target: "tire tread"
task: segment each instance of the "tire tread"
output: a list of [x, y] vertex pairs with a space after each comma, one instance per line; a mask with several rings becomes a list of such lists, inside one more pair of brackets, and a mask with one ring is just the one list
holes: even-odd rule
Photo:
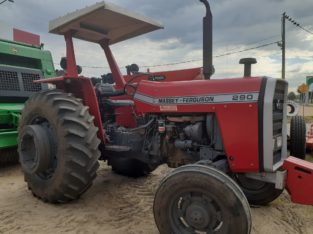
[[291, 118], [290, 129], [290, 155], [301, 159], [304, 159], [306, 154], [306, 147], [305, 149], [306, 141], [306, 126], [304, 118], [301, 116], [295, 116]]
[[39, 105], [45, 102], [48, 108], [57, 113], [58, 122], [61, 127], [56, 131], [64, 131], [64, 135], [59, 144], [63, 144], [63, 155], [58, 155], [64, 158], [60, 178], [55, 179], [51, 188], [45, 191], [32, 182], [32, 175], [25, 174], [25, 178], [29, 188], [35, 196], [44, 201], [55, 203], [62, 203], [71, 201], [76, 199], [88, 189], [91, 185], [96, 176], [96, 172], [99, 166], [98, 160], [100, 153], [98, 146], [100, 141], [97, 137], [97, 129], [94, 125], [93, 121], [90, 121], [92, 117], [89, 113], [89, 108], [71, 94], [65, 93], [61, 90], [49, 90], [35, 94], [26, 102], [25, 107], [22, 113], [22, 118], [20, 122], [19, 130], [28, 124], [26, 120], [28, 115], [32, 115], [31, 111], [35, 108], [40, 108]]

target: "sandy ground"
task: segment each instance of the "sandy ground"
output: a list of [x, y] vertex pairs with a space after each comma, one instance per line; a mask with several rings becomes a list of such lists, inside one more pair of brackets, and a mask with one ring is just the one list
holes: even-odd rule
[[299, 110], [298, 114], [304, 116], [302, 115], [307, 116], [313, 116], [313, 107], [311, 106], [301, 106], [300, 104], [299, 109]]
[[[111, 172], [110, 167], [107, 167], [105, 163], [101, 163], [101, 166], [98, 172], [98, 176], [93, 185], [79, 200], [69, 204], [59, 205], [53, 205], [44, 203], [32, 196], [25, 183], [19, 165], [15, 166], [0, 168], [0, 233], [21, 233], [25, 234], [32, 233], [44, 234], [67, 233], [76, 233], [80, 234], [91, 233], [116, 234], [157, 234], [158, 231], [154, 223], [152, 208], [154, 193], [161, 179], [166, 174], [171, 170], [165, 166], [161, 166], [149, 176], [145, 178], [135, 179], [120, 176]], [[252, 234], [313, 234], [313, 207], [292, 204], [286, 191], [280, 197], [268, 206], [264, 207], [251, 207], [253, 225], [252, 230]], [[304, 112], [306, 116], [313, 116], [313, 107], [305, 107]], [[313, 161], [313, 157], [309, 157], [310, 161]], [[302, 106], [299, 113], [302, 114]]]
[[[153, 197], [156, 188], [160, 180], [170, 170], [165, 166], [161, 166], [149, 176], [145, 178], [133, 179], [120, 176], [112, 173], [110, 168], [105, 165], [105, 163], [101, 163], [97, 178], [93, 186], [78, 201], [63, 205], [53, 205], [44, 203], [32, 196], [31, 192], [28, 191], [21, 172], [19, 166], [6, 167], [0, 169], [0, 233], [43, 233], [47, 234], [52, 233], [72, 233], [137, 234], [157, 234], [158, 232], [154, 223], [152, 211]], [[266, 234], [270, 233], [281, 234], [313, 234], [313, 207], [292, 204], [289, 200], [288, 196], [285, 192], [281, 197], [266, 207], [252, 208], [253, 228], [252, 234]]]

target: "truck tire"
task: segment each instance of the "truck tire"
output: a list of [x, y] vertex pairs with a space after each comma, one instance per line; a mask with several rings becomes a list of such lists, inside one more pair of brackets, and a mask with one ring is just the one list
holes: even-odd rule
[[118, 174], [125, 176], [137, 178], [137, 177], [141, 177], [146, 176], [152, 172], [156, 167], [148, 164], [137, 159], [131, 158], [114, 156], [109, 159], [109, 165], [111, 165], [113, 171]]
[[247, 199], [251, 205], [264, 206], [268, 204], [273, 201], [280, 196], [283, 191], [283, 190], [276, 189], [274, 184], [261, 181], [248, 178], [243, 175], [238, 174], [236, 175], [235, 176], [235, 180], [241, 188]]
[[0, 166], [10, 165], [18, 163], [18, 159], [19, 159], [18, 153], [16, 148], [7, 148], [9, 149], [4, 149], [0, 150]]
[[251, 232], [251, 217], [249, 204], [245, 196], [237, 184], [228, 176], [224, 173], [214, 168], [198, 164], [190, 165], [192, 164], [176, 169], [164, 178], [156, 192], [153, 209], [155, 221], [160, 233], [231, 233], [246, 234]]
[[35, 196], [46, 202], [55, 203], [65, 203], [79, 198], [91, 185], [96, 176], [96, 172], [99, 166], [98, 159], [100, 155], [98, 148], [100, 141], [97, 137], [97, 129], [94, 125], [93, 121], [94, 117], [89, 114], [88, 107], [84, 106], [80, 100], [67, 93], [60, 90], [48, 90], [33, 95], [26, 103], [20, 120], [18, 140], [18, 149], [22, 168], [25, 180], [33, 194]]
[[301, 159], [304, 159], [306, 154], [306, 126], [304, 118], [301, 116], [295, 116], [291, 118], [290, 129], [290, 155]]

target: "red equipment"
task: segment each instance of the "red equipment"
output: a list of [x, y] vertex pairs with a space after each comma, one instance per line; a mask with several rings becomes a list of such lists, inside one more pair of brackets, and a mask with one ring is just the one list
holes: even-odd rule
[[25, 31], [15, 28], [5, 23], [1, 22], [0, 21], [1, 30], [0, 34], [0, 38], [3, 39], [10, 41], [16, 41], [14, 42], [24, 43], [30, 45], [37, 46], [35, 47], [40, 47], [41, 44], [39, 35], [35, 34]]
[[313, 204], [313, 198], [311, 192], [313, 189], [313, 185], [312, 181], [313, 175], [313, 170], [312, 163], [307, 162], [303, 160], [294, 157], [290, 157], [284, 161], [284, 167], [288, 172], [286, 185], [286, 188], [291, 196], [291, 200], [296, 203], [303, 204]]
[[[36, 94], [28, 101], [22, 116], [19, 134], [19, 147], [20, 159], [28, 186], [37, 197], [50, 202], [66, 202], [77, 198], [90, 187], [95, 177], [101, 150], [101, 160], [107, 160], [115, 172], [132, 176], [146, 175], [162, 163], [167, 163], [171, 167], [179, 167], [163, 180], [156, 193], [154, 204], [154, 214], [156, 223], [161, 233], [194, 233], [198, 232], [213, 233], [249, 233], [251, 229], [251, 216], [248, 201], [252, 204], [261, 205], [267, 204], [278, 197], [286, 186], [293, 201], [313, 205], [312, 199], [313, 164], [287, 157], [287, 122], [286, 117], [287, 83], [282, 80], [271, 79], [266, 77], [250, 77], [251, 64], [255, 62], [252, 58], [241, 62], [246, 64], [245, 78], [216, 80], [209, 80], [214, 70], [212, 63], [212, 18], [209, 3], [205, 0], [199, 0], [205, 4], [207, 12], [204, 18], [204, 56], [203, 79], [199, 80], [199, 69], [155, 74], [138, 73], [136, 66], [129, 66], [130, 75], [123, 77], [114, 59], [109, 46], [115, 43], [161, 28], [161, 25], [144, 17], [136, 15], [116, 6], [102, 2], [59, 18], [50, 23], [50, 32], [64, 35], [67, 47], [66, 73], [64, 77], [42, 80], [37, 82], [54, 84], [58, 89]], [[94, 86], [88, 78], [78, 75], [72, 40], [73, 37], [97, 43], [102, 47], [109, 63], [115, 84], [101, 83]], [[175, 82], [161, 81], [159, 75], [172, 77], [169, 80], [180, 80]]]

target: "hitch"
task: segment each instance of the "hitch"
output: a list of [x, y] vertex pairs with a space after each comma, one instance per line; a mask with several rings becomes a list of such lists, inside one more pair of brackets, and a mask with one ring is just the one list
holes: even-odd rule
[[286, 188], [290, 195], [292, 202], [302, 204], [309, 205], [313, 205], [313, 163], [312, 163], [290, 156], [284, 162], [283, 168], [287, 170], [287, 175]]

